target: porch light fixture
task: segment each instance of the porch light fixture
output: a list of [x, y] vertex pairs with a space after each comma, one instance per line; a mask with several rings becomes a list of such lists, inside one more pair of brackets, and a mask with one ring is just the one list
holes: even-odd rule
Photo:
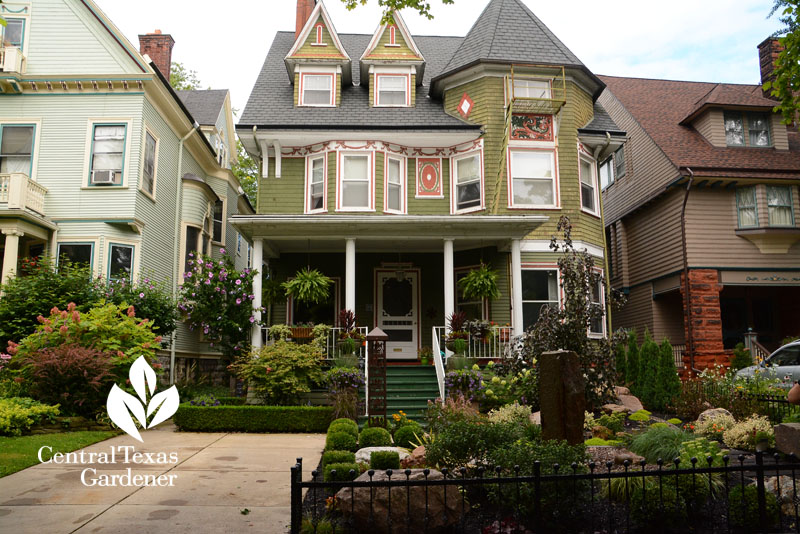
[[406, 274], [404, 270], [400, 269], [398, 269], [395, 274], [396, 280], [399, 282], [403, 282], [405, 279]]

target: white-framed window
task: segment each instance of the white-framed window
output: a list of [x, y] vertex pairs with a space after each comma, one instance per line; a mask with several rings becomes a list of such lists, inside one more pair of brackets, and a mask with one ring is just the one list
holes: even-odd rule
[[392, 156], [387, 156], [385, 162], [384, 206], [384, 211], [388, 213], [406, 214], [406, 187], [407, 179], [405, 158]]
[[59, 242], [57, 246], [57, 264], [63, 259], [67, 260], [74, 265], [82, 265], [92, 267], [94, 258], [93, 254], [94, 250], [94, 242]]
[[219, 243], [224, 243], [224, 232], [225, 210], [225, 204], [223, 200], [218, 200], [214, 203], [212, 215], [212, 241]]
[[31, 178], [33, 171], [33, 154], [35, 134], [35, 124], [0, 124], [0, 173], [22, 173]]
[[601, 188], [604, 189], [610, 185], [614, 182], [614, 171], [613, 164], [614, 162], [613, 157], [609, 157], [599, 165], [599, 173]]
[[560, 303], [559, 280], [559, 272], [557, 267], [523, 267], [521, 274], [522, 284], [523, 326], [526, 330], [537, 322], [542, 309], [544, 306], [558, 307]]
[[766, 185], [769, 226], [794, 226], [794, 212], [791, 186], [786, 186]]
[[335, 107], [335, 92], [334, 88], [336, 76], [335, 73], [300, 73], [300, 106], [331, 107]]
[[581, 209], [595, 215], [599, 215], [599, 202], [597, 192], [597, 183], [595, 173], [595, 164], [593, 160], [581, 155], [579, 159], [580, 188], [581, 194]]
[[5, 28], [2, 28], [2, 47], [15, 47], [22, 50], [25, 36], [25, 19], [17, 18], [6, 18], [6, 24]]
[[127, 124], [98, 124], [93, 124], [91, 150], [88, 182], [90, 186], [122, 185], [124, 168], [127, 130]]
[[513, 80], [513, 90], [515, 98], [526, 98], [547, 99], [551, 99], [551, 84], [549, 80], [521, 78], [515, 76]]
[[483, 194], [482, 161], [481, 152], [477, 151], [452, 158], [452, 188], [451, 195], [453, 199], [452, 204], [454, 213], [473, 211], [482, 209], [484, 204]]
[[192, 270], [192, 266], [189, 265], [189, 261], [197, 258], [198, 254], [202, 252], [202, 243], [201, 239], [203, 235], [202, 229], [196, 226], [186, 224], [184, 232], [184, 272], [188, 272]]
[[145, 129], [144, 152], [144, 157], [142, 171], [142, 178], [141, 189], [153, 198], [155, 194], [155, 187], [158, 146], [158, 139], [149, 130]]
[[[591, 288], [590, 301], [591, 304], [599, 306], [605, 311], [604, 296], [604, 285], [602, 281], [598, 281], [597, 285]], [[589, 332], [590, 337], [601, 337], [605, 336], [605, 312], [603, 315], [590, 321]]]
[[559, 206], [558, 191], [558, 184], [555, 149], [512, 149], [509, 152], [510, 207], [535, 208], [553, 208]]
[[109, 248], [108, 272], [107, 276], [109, 280], [123, 280], [131, 282], [133, 278], [134, 269], [135, 249], [135, 245], [116, 243], [110, 243]]
[[410, 105], [410, 75], [402, 74], [389, 74], [375, 73], [376, 84], [374, 105], [380, 107], [406, 107]]
[[758, 226], [756, 186], [748, 186], [746, 187], [740, 187], [736, 189], [736, 198], [738, 225], [739, 228], [752, 228]]
[[326, 156], [322, 154], [320, 155], [310, 156], [306, 158], [306, 198], [305, 213], [311, 213], [326, 212], [327, 188]]
[[724, 124], [726, 136], [726, 146], [772, 147], [770, 123], [770, 117], [768, 113], [764, 113], [733, 111], [724, 111]]
[[339, 152], [339, 163], [337, 171], [338, 176], [337, 193], [337, 210], [342, 211], [372, 211], [374, 207], [373, 178], [374, 178], [373, 153], [364, 151]]

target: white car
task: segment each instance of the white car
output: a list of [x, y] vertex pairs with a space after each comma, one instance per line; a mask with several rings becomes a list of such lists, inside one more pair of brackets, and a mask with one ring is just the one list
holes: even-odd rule
[[762, 376], [783, 380], [788, 377], [788, 384], [800, 381], [800, 340], [797, 340], [781, 347], [774, 352], [759, 365], [749, 367], [742, 369], [737, 372], [737, 378], [751, 378], [755, 376], [757, 369]]

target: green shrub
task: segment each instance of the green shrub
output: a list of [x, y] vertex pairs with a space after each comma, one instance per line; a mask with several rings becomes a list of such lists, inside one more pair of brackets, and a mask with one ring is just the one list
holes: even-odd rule
[[654, 427], [652, 426], [638, 435], [634, 436], [629, 447], [631, 451], [643, 457], [650, 463], [655, 463], [659, 458], [667, 462], [679, 456], [683, 442], [691, 439], [691, 435], [672, 427]]
[[[648, 477], [646, 483], [646, 492], [642, 488], [642, 481], [639, 477], [629, 479], [631, 486], [620, 491], [630, 493], [630, 503], [631, 517], [641, 525], [653, 526], [657, 525], [656, 531], [683, 532], [682, 528], [688, 520], [687, 505], [683, 496], [671, 487], [661, 488], [654, 477]], [[625, 500], [624, 494], [617, 499], [621, 501]], [[622, 481], [626, 479], [614, 479]]]
[[639, 360], [640, 358], [640, 369], [638, 375], [638, 395], [643, 405], [652, 408], [656, 408], [657, 406], [660, 353], [660, 348], [653, 340], [646, 330], [644, 342], [640, 349]]
[[[497, 423], [491, 424], [483, 420], [454, 422], [436, 433], [433, 441], [426, 446], [426, 460], [432, 465], [439, 465], [443, 467], [454, 468], [465, 466], [474, 461], [480, 464], [489, 462], [489, 457], [495, 450], [509, 446], [519, 440], [530, 439], [539, 429], [538, 425], [522, 425], [514, 423]], [[512, 464], [495, 464], [499, 465], [514, 465]]]
[[390, 446], [392, 442], [391, 434], [386, 430], [382, 428], [367, 428], [362, 430], [358, 439], [360, 448], [371, 447]]
[[657, 423], [652, 423], [650, 426], [650, 428], [666, 428], [670, 426], [665, 422], [655, 422]]
[[106, 298], [109, 302], [126, 307], [133, 306], [136, 312], [136, 316], [140, 318], [147, 318], [153, 325], [153, 330], [163, 338], [168, 338], [176, 328], [179, 317], [177, 305], [172, 295], [171, 289], [167, 283], [153, 281], [149, 276], [140, 277], [136, 284], [124, 279], [110, 280], [106, 288]]
[[323, 452], [322, 463], [323, 469], [327, 464], [350, 463], [355, 463], [355, 455], [352, 451], [336, 450], [330, 450]]
[[351, 435], [357, 440], [359, 432], [357, 427], [354, 428], [350, 425], [339, 423], [332, 423], [329, 427], [327, 431], [328, 434], [339, 432], [343, 432], [347, 433]]
[[668, 419], [667, 422], [674, 425], [681, 425], [682, 423], [682, 421], [680, 419], [676, 418], [670, 418], [672, 419]]
[[757, 442], [756, 438], [761, 431], [768, 436], [770, 440], [774, 440], [774, 434], [773, 427], [769, 420], [766, 416], [761, 416], [753, 415], [747, 419], [725, 429], [723, 433], [723, 441], [729, 447], [739, 449], [751, 450], [755, 449]]
[[629, 420], [637, 422], [646, 422], [650, 420], [651, 413], [646, 410], [639, 410], [627, 416]]
[[399, 453], [395, 451], [373, 451], [370, 456], [370, 468], [377, 470], [386, 470], [391, 469], [395, 470], [400, 468], [400, 462]]
[[614, 413], [612, 414], [605, 414], [594, 420], [594, 425], [598, 425], [607, 428], [615, 433], [624, 431], [624, 423], [626, 416], [624, 413]]
[[626, 381], [630, 386], [632, 393], [638, 394], [638, 388], [639, 358], [639, 350], [637, 336], [635, 330], [631, 330], [628, 334], [627, 354], [626, 363]]
[[349, 481], [353, 480], [361, 473], [358, 464], [354, 463], [330, 463], [323, 468], [324, 482]]
[[514, 403], [505, 405], [490, 411], [488, 415], [491, 422], [511, 422], [524, 423], [529, 421], [532, 413], [530, 406], [523, 406], [515, 401]]
[[59, 405], [51, 406], [41, 403], [30, 398], [11, 397], [13, 398], [0, 398], [0, 435], [20, 436], [23, 431], [28, 430], [31, 426], [40, 422], [44, 419], [54, 422], [55, 418], [59, 413]]
[[416, 442], [423, 433], [422, 426], [418, 425], [408, 425], [401, 427], [395, 431], [394, 438], [394, 445], [400, 447], [409, 448], [412, 446], [412, 442]]
[[355, 420], [348, 418], [337, 418], [337, 419], [332, 420], [331, 425], [336, 424], [343, 424], [348, 425], [356, 429], [358, 429], [358, 424]]
[[760, 531], [766, 527], [774, 526], [778, 522], [779, 514], [777, 500], [773, 494], [768, 491], [765, 492], [767, 525], [760, 524], [758, 500], [758, 489], [754, 486], [744, 486], [739, 485], [730, 490], [728, 500], [730, 508], [730, 520], [732, 526], [743, 528], [750, 532]]
[[617, 376], [617, 382], [620, 384], [625, 384], [627, 379], [626, 374], [627, 364], [626, 343], [619, 343], [616, 347], [615, 360]]
[[785, 423], [800, 423], [800, 411], [796, 411], [785, 416], [782, 422]]
[[211, 432], [233, 431], [238, 432], [313, 432], [324, 433], [331, 419], [332, 411], [330, 407], [305, 406], [218, 406], [206, 407], [181, 404], [173, 418], [175, 425], [182, 431]]
[[231, 368], [238, 377], [246, 381], [250, 390], [268, 405], [288, 405], [296, 401], [301, 394], [310, 392], [313, 385], [322, 383], [323, 375], [320, 365], [322, 354], [318, 347], [311, 344], [299, 344], [278, 340], [273, 345], [264, 347], [256, 353], [244, 356], [236, 361]]
[[356, 438], [347, 432], [334, 432], [327, 435], [326, 440], [325, 450], [346, 450], [354, 452], [359, 449]]
[[617, 446], [623, 443], [621, 440], [606, 440], [599, 438], [590, 438], [584, 442], [584, 445], [589, 446]]
[[313, 520], [309, 518], [303, 518], [300, 530], [300, 534], [335, 534], [336, 530], [336, 526], [328, 519], [321, 519]]
[[734, 355], [731, 361], [731, 370], [736, 371], [753, 365], [752, 354], [751, 356], [750, 350], [745, 347], [744, 343], [740, 342], [734, 347], [733, 352]]
[[664, 410], [681, 391], [681, 383], [674, 360], [673, 347], [667, 339], [664, 339], [659, 348], [659, 358], [658, 373], [654, 395], [650, 408], [657, 410]]
[[231, 397], [223, 396], [221, 397], [216, 397], [220, 404], [221, 405], [242, 406], [246, 404], [246, 397]]

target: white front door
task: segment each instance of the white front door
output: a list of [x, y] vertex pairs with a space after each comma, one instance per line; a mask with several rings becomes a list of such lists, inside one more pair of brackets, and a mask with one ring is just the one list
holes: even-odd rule
[[419, 275], [418, 271], [403, 271], [400, 277], [396, 271], [378, 271], [376, 279], [377, 285], [377, 326], [383, 330], [389, 337], [387, 344], [387, 359], [416, 359], [418, 344], [418, 291]]

